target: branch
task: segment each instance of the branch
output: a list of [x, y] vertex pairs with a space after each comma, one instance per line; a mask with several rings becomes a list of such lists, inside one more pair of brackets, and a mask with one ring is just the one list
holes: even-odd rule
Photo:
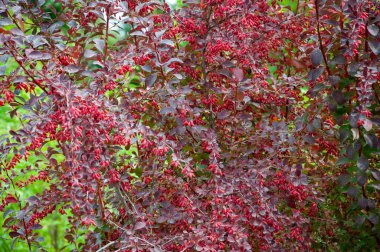
[[109, 4], [106, 8], [106, 28], [105, 47], [104, 58], [103, 62], [104, 60], [104, 64], [106, 67], [106, 62], [108, 51], [108, 45], [109, 29], [109, 24], [110, 14], [110, 10], [111, 4]]
[[47, 94], [48, 94], [48, 91], [40, 84], [37, 81], [29, 72], [25, 67], [21, 61], [17, 59], [17, 58], [14, 52], [12, 51], [16, 48], [12, 48], [7, 44], [9, 43], [5, 42], [3, 43], [10, 49], [10, 53], [11, 53], [15, 60], [23, 70], [26, 75], [31, 78], [34, 84], [35, 84], [40, 88]]
[[19, 24], [18, 23], [10, 13], [8, 10], [9, 6], [8, 8], [7, 5], [4, 0], [2, 0], [3, 3], [6, 8], [6, 12], [9, 17], [10, 17], [13, 22], [17, 27], [18, 29], [22, 31], [22, 30]]
[[109, 243], [97, 250], [96, 252], [100, 252], [105, 250], [107, 248], [111, 246], [116, 243], [117, 243], [117, 241], [113, 241]]
[[327, 59], [324, 50], [321, 35], [320, 30], [319, 13], [319, 9], [318, 0], [315, 0], [316, 15], [317, 25], [317, 33], [319, 42], [319, 46], [323, 57], [323, 59], [329, 76], [331, 74], [327, 61]]
[[[18, 205], [21, 212], [22, 211], [22, 207], [20, 199], [17, 193], [17, 191], [13, 180], [9, 174], [6, 167], [3, 164], [4, 168], [3, 170], [4, 170], [6, 175], [11, 182], [13, 190], [14, 190], [14, 195], [16, 199], [18, 201]], [[25, 220], [24, 216], [22, 219], [22, 223], [25, 231], [25, 238], [28, 245], [28, 251], [32, 251], [31, 247], [32, 245], [29, 239], [29, 235], [27, 226]]]

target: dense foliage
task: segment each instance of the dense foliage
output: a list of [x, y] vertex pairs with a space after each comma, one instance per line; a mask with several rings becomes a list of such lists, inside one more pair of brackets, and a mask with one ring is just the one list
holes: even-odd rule
[[[159, 1], [110, 1], [59, 0], [7, 1], [0, 2], [0, 58], [0, 106], [11, 109], [7, 115], [20, 121], [19, 127], [11, 130], [0, 139], [1, 183], [2, 237], [31, 250], [118, 251], [242, 251], [377, 250], [380, 245], [379, 225], [380, 156], [380, 63], [380, 3], [375, 0], [313, 0], [309, 1], [227, 0], [182, 1], [177, 11]], [[44, 220], [55, 213], [65, 216], [65, 247], [48, 248], [41, 234]], [[27, 191], [36, 183], [40, 189], [32, 196], [25, 197]]]

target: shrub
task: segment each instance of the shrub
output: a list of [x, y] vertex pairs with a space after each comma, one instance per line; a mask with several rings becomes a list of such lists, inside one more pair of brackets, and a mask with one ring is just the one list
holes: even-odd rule
[[[0, 150], [4, 218], [3, 227], [11, 238], [25, 241], [30, 251], [35, 246], [44, 249], [38, 230], [42, 228], [41, 221], [54, 212], [67, 216], [66, 239], [73, 250], [178, 251], [253, 251], [331, 249], [365, 249], [378, 247], [379, 133], [379, 3], [375, 1], [296, 1], [288, 8], [286, 2], [261, 0], [255, 1], [232, 0], [184, 1], [182, 9], [174, 10], [159, 1], [51, 1], [9, 1], [0, 6], [2, 15], [0, 35], [2, 61], [8, 63], [1, 67], [1, 105], [11, 108], [9, 115], [20, 120], [20, 128], [11, 130], [1, 141]], [[36, 183], [43, 188], [33, 196], [25, 198], [23, 192]], [[32, 162], [29, 166], [23, 160]]]

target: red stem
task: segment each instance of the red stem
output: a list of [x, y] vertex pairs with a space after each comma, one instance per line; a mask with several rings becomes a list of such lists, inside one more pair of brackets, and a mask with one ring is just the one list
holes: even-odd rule
[[317, 33], [319, 42], [319, 46], [323, 57], [323, 59], [329, 76], [331, 74], [327, 61], [327, 59], [324, 51], [323, 42], [321, 37], [320, 28], [319, 15], [319, 11], [318, 0], [315, 0], [316, 15], [317, 23]]
[[9, 46], [7, 42], [4, 42], [4, 43], [10, 50], [10, 52], [16, 61], [23, 70], [27, 76], [31, 78], [34, 83], [35, 84], [40, 88], [46, 93], [48, 94], [48, 91], [40, 84], [36, 81], [36, 80], [29, 72], [25, 67], [21, 61], [17, 59], [17, 57], [13, 51], [14, 49]]

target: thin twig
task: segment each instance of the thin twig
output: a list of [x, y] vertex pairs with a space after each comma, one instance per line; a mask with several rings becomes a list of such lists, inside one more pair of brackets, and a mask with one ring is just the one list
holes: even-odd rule
[[40, 88], [47, 94], [48, 94], [48, 91], [43, 86], [39, 84], [36, 80], [29, 72], [25, 67], [20, 60], [18, 60], [14, 52], [13, 51], [14, 48], [12, 48], [7, 44], [9, 43], [5, 42], [4, 43], [10, 50], [10, 52], [15, 60], [23, 70], [26, 75], [31, 78], [34, 83], [35, 84]]
[[116, 243], [117, 243], [117, 241], [113, 241], [109, 243], [97, 250], [96, 252], [100, 252], [105, 250], [107, 248], [111, 246]]
[[105, 62], [103, 62], [106, 67], [106, 62], [108, 51], [108, 45], [109, 29], [110, 12], [110, 9], [111, 5], [109, 4], [106, 8], [106, 27], [105, 44], [104, 59], [103, 61]]
[[319, 46], [323, 57], [323, 59], [329, 76], [331, 73], [328, 64], [326, 56], [324, 51], [323, 42], [321, 36], [320, 30], [319, 13], [319, 7], [318, 0], [315, 0], [316, 17], [317, 23], [317, 33], [319, 42]]
[[[158, 247], [157, 245], [153, 244], [145, 239], [135, 236], [129, 236], [133, 239], [136, 239], [141, 241], [153, 247]], [[120, 226], [116, 223], [110, 220], [106, 220], [109, 222], [119, 228], [125, 232], [129, 231], [124, 228]]]

